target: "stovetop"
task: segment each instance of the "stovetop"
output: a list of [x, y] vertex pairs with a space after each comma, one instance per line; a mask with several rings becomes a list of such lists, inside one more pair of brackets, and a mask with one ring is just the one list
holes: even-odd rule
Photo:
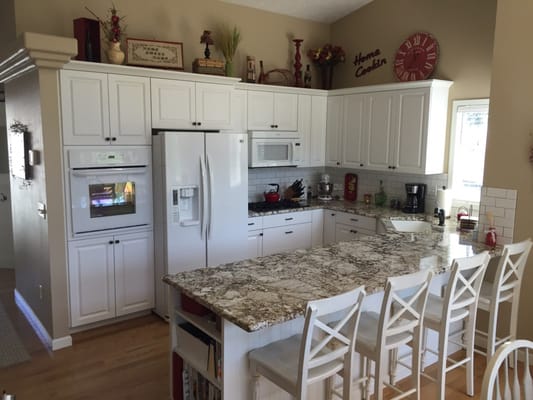
[[251, 211], [256, 212], [277, 211], [287, 209], [292, 209], [296, 208], [309, 207], [309, 204], [306, 203], [289, 200], [284, 199], [277, 202], [258, 202], [248, 203], [248, 209]]

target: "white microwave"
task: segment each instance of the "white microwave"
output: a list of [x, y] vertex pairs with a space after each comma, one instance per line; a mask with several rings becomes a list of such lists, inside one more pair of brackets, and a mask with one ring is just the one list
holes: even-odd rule
[[265, 132], [251, 132], [249, 139], [249, 167], [253, 168], [264, 167], [298, 166], [302, 159], [302, 144], [300, 138], [278, 137], [265, 137]]

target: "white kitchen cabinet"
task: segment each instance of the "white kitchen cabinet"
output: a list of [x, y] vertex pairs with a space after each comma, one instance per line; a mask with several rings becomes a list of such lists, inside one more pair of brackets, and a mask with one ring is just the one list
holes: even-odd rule
[[368, 234], [350, 225], [341, 224], [336, 222], [335, 229], [335, 242], [347, 241], [357, 239]]
[[263, 230], [254, 230], [252, 231], [248, 231], [247, 244], [247, 251], [245, 259], [261, 257], [263, 254]]
[[328, 98], [327, 132], [326, 143], [326, 166], [338, 166], [348, 168], [363, 168], [371, 170], [421, 174], [443, 173], [444, 169], [444, 153], [446, 138], [446, 122], [449, 88], [452, 83], [448, 81], [431, 80], [420, 82], [383, 85], [346, 89], [340, 94]]
[[303, 95], [298, 95], [298, 131], [303, 147], [302, 152], [303, 158], [298, 165], [304, 167], [324, 166], [325, 159], [327, 108], [327, 97], [323, 96]]
[[325, 165], [328, 166], [338, 167], [341, 163], [341, 150], [343, 127], [343, 96], [333, 96], [327, 98], [327, 114], [326, 137]]
[[216, 129], [225, 130], [232, 129], [233, 119], [238, 116], [232, 111], [234, 87], [230, 85], [217, 84], [178, 80], [151, 78], [152, 126], [156, 129]]
[[336, 213], [337, 212], [325, 209], [323, 217], [323, 245], [327, 245], [335, 243], [335, 221]]
[[298, 131], [298, 94], [263, 91], [258, 91], [250, 90], [247, 94], [247, 104], [248, 130], [269, 131]]
[[154, 286], [153, 239], [151, 231], [135, 233], [105, 236], [99, 238], [70, 241], [68, 245], [69, 259], [69, 285], [71, 320], [71, 326], [75, 327], [138, 311], [150, 309], [154, 306]]
[[305, 223], [301, 224], [297, 224], [264, 229], [263, 232], [263, 256], [291, 250], [310, 248], [312, 240], [311, 233], [311, 223]]
[[311, 247], [322, 246], [323, 244], [323, 234], [324, 228], [323, 230], [324, 212], [325, 210], [321, 209], [311, 210], [312, 225], [311, 226]]
[[100, 145], [104, 144], [123, 145], [146, 145], [151, 143], [151, 121], [149, 87], [150, 83], [148, 78], [111, 74], [70, 70], [60, 70], [63, 145]]

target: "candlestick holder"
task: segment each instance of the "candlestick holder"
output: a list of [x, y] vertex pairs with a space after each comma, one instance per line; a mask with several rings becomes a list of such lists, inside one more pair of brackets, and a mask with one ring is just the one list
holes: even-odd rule
[[301, 44], [303, 41], [303, 39], [293, 39], [293, 40], [295, 47], [295, 59], [294, 68], [295, 86], [297, 87], [301, 87], [302, 85], [302, 73], [301, 69], [302, 69], [301, 59], [300, 48]]

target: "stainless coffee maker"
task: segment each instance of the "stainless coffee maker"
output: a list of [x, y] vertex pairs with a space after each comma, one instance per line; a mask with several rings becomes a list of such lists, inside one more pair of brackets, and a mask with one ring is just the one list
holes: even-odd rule
[[403, 211], [407, 213], [424, 213], [425, 209], [425, 204], [426, 184], [412, 183], [405, 184], [407, 197], [405, 205]]

